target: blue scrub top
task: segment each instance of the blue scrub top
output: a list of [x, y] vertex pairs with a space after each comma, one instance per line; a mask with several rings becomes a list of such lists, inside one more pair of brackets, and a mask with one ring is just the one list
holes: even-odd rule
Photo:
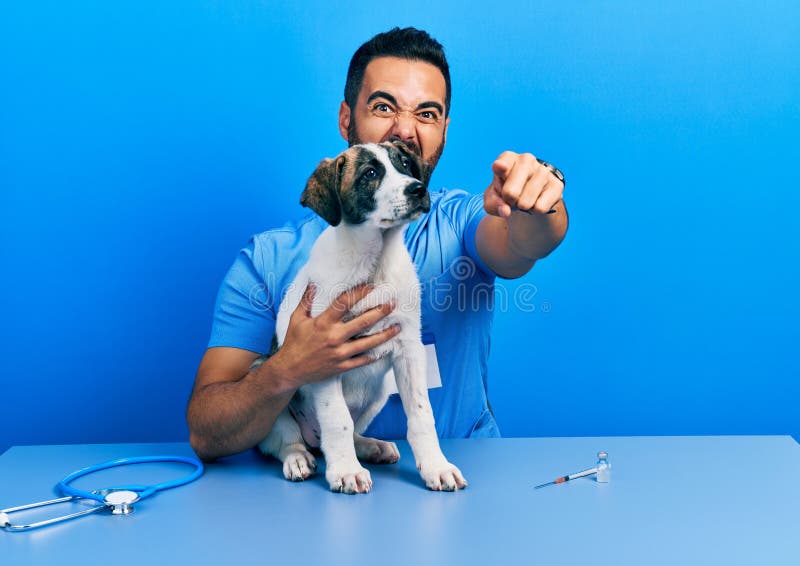
[[[419, 274], [422, 289], [421, 300], [423, 343], [435, 345], [442, 386], [429, 390], [438, 435], [443, 438], [500, 437], [499, 431], [487, 401], [487, 371], [494, 300], [494, 274], [479, 258], [475, 245], [475, 236], [478, 224], [485, 215], [482, 196], [455, 190], [431, 192], [431, 211], [407, 227], [405, 242]], [[297, 222], [255, 235], [237, 257], [221, 285], [215, 307], [209, 347], [225, 346], [246, 349], [262, 354], [269, 352], [274, 332], [278, 308], [288, 287], [307, 260], [314, 241], [328, 225], [318, 215], [312, 214]], [[399, 439], [406, 437], [406, 418], [398, 395], [394, 393], [366, 431], [365, 435], [386, 439]]]

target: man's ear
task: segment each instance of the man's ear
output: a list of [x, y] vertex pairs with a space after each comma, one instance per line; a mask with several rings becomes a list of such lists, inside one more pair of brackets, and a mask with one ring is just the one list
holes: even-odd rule
[[318, 166], [308, 181], [299, 201], [301, 205], [312, 209], [331, 225], [335, 226], [339, 224], [342, 216], [341, 203], [339, 195], [341, 170], [345, 157], [340, 156], [335, 159], [324, 159]]
[[339, 114], [339, 118], [338, 122], [340, 134], [345, 141], [350, 142], [348, 133], [350, 125], [351, 117], [351, 110], [348, 104], [343, 100], [340, 105]]

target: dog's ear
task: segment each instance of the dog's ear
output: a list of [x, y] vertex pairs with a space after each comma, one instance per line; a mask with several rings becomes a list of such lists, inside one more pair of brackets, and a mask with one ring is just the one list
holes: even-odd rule
[[427, 182], [430, 177], [428, 173], [426, 165], [419, 156], [410, 149], [406, 144], [398, 140], [396, 140], [391, 142], [409, 161], [411, 175], [422, 182], [427, 186]]
[[324, 159], [318, 166], [308, 181], [299, 201], [301, 205], [312, 209], [332, 226], [336, 226], [341, 222], [342, 214], [341, 201], [339, 197], [342, 167], [345, 157], [341, 155], [334, 159]]

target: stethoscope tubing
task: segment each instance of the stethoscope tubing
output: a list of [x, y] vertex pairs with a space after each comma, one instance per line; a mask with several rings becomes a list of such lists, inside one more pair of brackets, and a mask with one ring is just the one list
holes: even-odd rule
[[[15, 532], [24, 531], [58, 523], [89, 514], [107, 510], [116, 515], [124, 515], [133, 512], [133, 504], [157, 492], [180, 486], [193, 481], [203, 474], [204, 467], [201, 461], [193, 457], [175, 456], [144, 456], [113, 460], [83, 468], [64, 477], [56, 487], [65, 497], [0, 510], [0, 528], [6, 531]], [[89, 492], [73, 487], [69, 484], [79, 478], [100, 471], [119, 466], [146, 463], [161, 463], [164, 462], [174, 462], [188, 464], [195, 468], [193, 472], [181, 478], [151, 485], [133, 485], [110, 487]], [[68, 502], [77, 499], [90, 499], [100, 504], [79, 512], [51, 518], [28, 524], [16, 524], [11, 522], [9, 514], [21, 511]]]
[[[204, 468], [202, 463], [197, 458], [180, 456], [168, 455], [166, 456], [149, 456], [122, 458], [86, 467], [71, 473], [63, 478], [57, 485], [57, 489], [66, 496], [91, 499], [104, 504], [105, 496], [109, 491], [125, 490], [137, 492], [140, 500], [150, 496], [157, 492], [184, 485], [193, 481], [203, 474]], [[194, 466], [195, 470], [190, 474], [181, 478], [147, 486], [137, 485], [117, 486], [89, 491], [81, 490], [70, 485], [74, 481], [79, 478], [103, 470], [120, 466], [145, 463], [161, 463], [164, 462], [173, 462], [182, 463]]]

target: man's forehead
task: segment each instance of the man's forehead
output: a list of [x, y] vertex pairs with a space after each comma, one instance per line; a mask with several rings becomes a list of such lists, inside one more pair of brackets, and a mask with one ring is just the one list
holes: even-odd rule
[[393, 57], [379, 57], [372, 60], [366, 67], [359, 95], [359, 102], [364, 102], [373, 94], [377, 92], [385, 92], [395, 98], [399, 104], [413, 106], [423, 101], [432, 101], [439, 102], [443, 107], [446, 93], [446, 86], [444, 77], [441, 71], [434, 65], [425, 61]]

